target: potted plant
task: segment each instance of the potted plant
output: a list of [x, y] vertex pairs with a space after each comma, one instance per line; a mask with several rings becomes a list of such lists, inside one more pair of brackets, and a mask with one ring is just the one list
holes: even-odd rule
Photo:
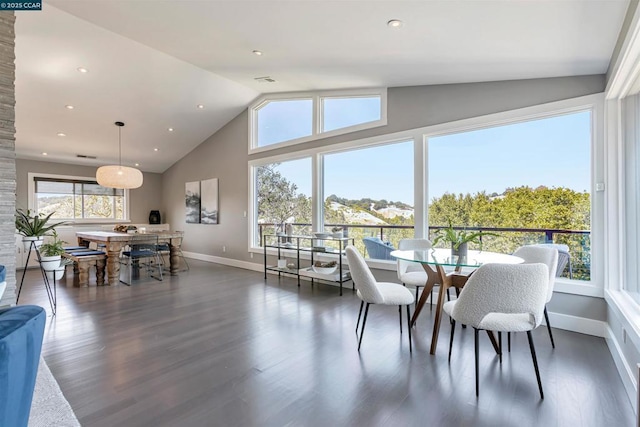
[[59, 240], [57, 232], [54, 229], [52, 234], [53, 240], [43, 244], [39, 247], [41, 267], [46, 271], [51, 271], [55, 270], [61, 266], [61, 255], [65, 253], [63, 245], [66, 242]]
[[49, 281], [57, 281], [62, 279], [65, 273], [67, 265], [71, 265], [73, 262], [72, 260], [64, 258], [60, 259], [60, 265], [53, 270], [45, 270], [46, 275]]
[[23, 236], [23, 242], [25, 242], [25, 250], [29, 250], [32, 241], [34, 241], [37, 249], [42, 244], [44, 236], [51, 232], [59, 225], [64, 224], [64, 222], [52, 223], [48, 223], [49, 220], [54, 213], [53, 212], [45, 216], [33, 215], [30, 210], [24, 211], [21, 209], [17, 209], [15, 216], [15, 225], [17, 232]]
[[467, 256], [468, 247], [468, 243], [474, 243], [479, 245], [479, 249], [482, 250], [482, 242], [480, 238], [483, 236], [498, 236], [497, 234], [488, 232], [479, 231], [455, 230], [452, 225], [451, 221], [449, 221], [449, 225], [445, 228], [439, 229], [435, 232], [436, 236], [432, 243], [435, 245], [440, 241], [451, 242], [452, 255], [463, 257]]

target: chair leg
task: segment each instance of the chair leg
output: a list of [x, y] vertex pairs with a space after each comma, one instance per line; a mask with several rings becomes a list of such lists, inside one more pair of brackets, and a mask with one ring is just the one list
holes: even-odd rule
[[499, 357], [499, 363], [502, 364], [502, 334], [499, 330], [498, 335], [498, 339]]
[[402, 336], [402, 307], [403, 306], [399, 305], [399, 316], [400, 332]]
[[412, 336], [410, 323], [411, 321], [410, 308], [408, 303], [406, 307], [407, 315], [407, 321], [408, 325], [407, 330], [408, 328], [409, 341], [410, 349], [410, 353], [412, 353]]
[[[430, 302], [431, 300], [430, 307], [430, 311], [434, 310], [433, 309], [433, 287], [430, 293]], [[416, 303], [417, 305], [417, 301], [416, 299]]]
[[476, 395], [478, 398], [479, 394], [479, 338], [478, 340], [479, 330], [476, 328], [474, 328], [474, 336], [475, 358], [475, 377]]
[[368, 313], [370, 303], [367, 303], [366, 305], [365, 312], [364, 316], [361, 330], [360, 335], [358, 346], [358, 351], [360, 351], [361, 343], [363, 337], [363, 333], [364, 331]]
[[452, 352], [452, 347], [454, 339], [455, 325], [456, 323], [454, 319], [452, 317], [451, 325], [450, 342], [449, 349], [448, 360], [450, 363]]
[[508, 332], [507, 334], [508, 348], [508, 352], [512, 351], [511, 350], [511, 332]]
[[545, 304], [544, 312], [545, 320], [546, 322], [549, 335], [552, 344], [552, 348], [555, 348], [555, 345], [551, 327], [550, 324], [548, 314], [546, 305]]
[[544, 399], [543, 389], [542, 387], [540, 375], [538, 366], [536, 354], [531, 331], [527, 331], [527, 333], [530, 349], [535, 370], [537, 380], [540, 393], [541, 399]]
[[358, 330], [358, 329], [362, 313], [364, 305], [364, 301], [361, 301], [361, 303], [358, 318], [356, 326], [356, 330], [355, 331], [357, 336]]
[[447, 301], [451, 301], [450, 294], [450, 288], [447, 288], [446, 292], [447, 296]]

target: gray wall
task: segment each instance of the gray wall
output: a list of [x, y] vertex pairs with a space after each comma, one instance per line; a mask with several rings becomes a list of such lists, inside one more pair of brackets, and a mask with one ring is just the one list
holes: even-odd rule
[[[28, 173], [40, 173], [89, 177], [95, 177], [97, 167], [89, 166], [83, 166], [59, 163], [39, 161], [16, 159], [17, 185], [17, 207], [25, 209], [28, 207]], [[162, 202], [162, 178], [160, 174], [154, 173], [143, 173], [144, 177], [143, 186], [137, 189], [130, 190], [130, 217], [132, 223], [147, 223], [150, 209], [161, 210]], [[162, 218], [165, 223], [164, 214]]]
[[[262, 264], [262, 257], [257, 255], [252, 259], [247, 249], [248, 241], [248, 218], [243, 217], [248, 208], [248, 160], [305, 148], [330, 145], [337, 143], [494, 113], [602, 92], [606, 83], [603, 75], [590, 76], [449, 85], [392, 88], [388, 89], [388, 125], [381, 127], [319, 140], [293, 148], [283, 149], [252, 156], [248, 156], [248, 116], [246, 110], [165, 172], [162, 176], [163, 208], [172, 227], [185, 230], [184, 251]], [[184, 187], [186, 182], [202, 180], [208, 178], [219, 178], [220, 191], [219, 196], [220, 225], [185, 224]], [[553, 311], [600, 320], [606, 320], [606, 306], [603, 299], [564, 295], [557, 298], [560, 302], [552, 304]], [[395, 273], [376, 271], [377, 276], [395, 279]], [[225, 254], [221, 249], [224, 245], [227, 250]]]
[[1, 301], [0, 306], [15, 304], [15, 272], [16, 258], [14, 217], [15, 205], [16, 172], [15, 167], [15, 90], [14, 86], [15, 74], [14, 55], [15, 37], [14, 27], [15, 17], [13, 12], [2, 11], [0, 15], [0, 264], [5, 265], [7, 287]]

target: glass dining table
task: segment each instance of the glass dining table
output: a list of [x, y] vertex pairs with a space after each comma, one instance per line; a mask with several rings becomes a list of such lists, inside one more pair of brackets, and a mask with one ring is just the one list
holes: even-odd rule
[[[452, 288], [462, 289], [474, 270], [484, 264], [494, 263], [515, 264], [525, 262], [522, 258], [516, 256], [492, 252], [469, 250], [466, 256], [452, 255], [452, 249], [436, 248], [425, 250], [400, 250], [392, 251], [390, 255], [397, 259], [421, 264], [427, 274], [427, 278], [424, 289], [417, 303], [410, 325], [414, 325], [435, 285], [440, 285], [433, 329], [430, 353], [435, 355], [442, 314], [442, 307], [447, 289]], [[492, 333], [487, 331], [493, 345], [497, 352], [498, 345]], [[445, 268], [454, 269], [447, 273]], [[467, 274], [469, 269], [473, 270]]]

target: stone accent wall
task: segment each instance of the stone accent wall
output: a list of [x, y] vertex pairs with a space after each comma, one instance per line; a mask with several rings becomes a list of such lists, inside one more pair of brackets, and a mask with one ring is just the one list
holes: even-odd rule
[[0, 302], [0, 306], [13, 305], [16, 299], [16, 264], [15, 229], [14, 217], [16, 202], [15, 134], [15, 51], [15, 33], [14, 29], [15, 17], [13, 12], [1, 11], [0, 16], [0, 263], [6, 267], [6, 274], [7, 288]]

